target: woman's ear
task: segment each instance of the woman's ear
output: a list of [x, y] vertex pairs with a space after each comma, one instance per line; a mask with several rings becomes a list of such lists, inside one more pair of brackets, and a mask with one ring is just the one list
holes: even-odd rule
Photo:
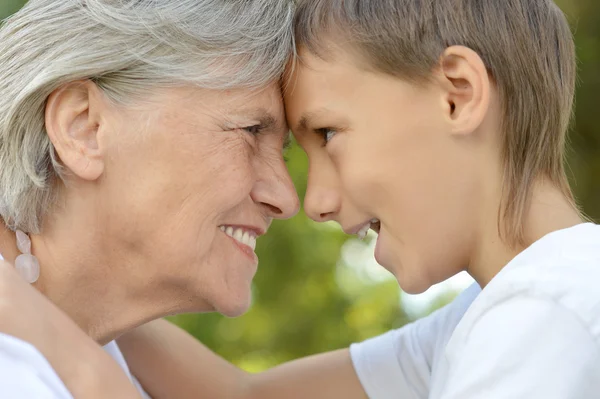
[[440, 60], [440, 70], [439, 77], [444, 93], [444, 104], [451, 128], [452, 134], [467, 135], [473, 133], [483, 122], [490, 106], [490, 96], [491, 84], [487, 69], [481, 57], [475, 51], [463, 46], [452, 46], [445, 50]]
[[105, 161], [99, 141], [99, 133], [103, 119], [103, 114], [106, 110], [105, 99], [99, 88], [92, 81], [78, 81], [64, 85], [53, 92], [47, 100], [45, 116], [46, 131], [63, 165], [73, 174], [84, 180], [92, 181], [97, 179], [103, 174]]

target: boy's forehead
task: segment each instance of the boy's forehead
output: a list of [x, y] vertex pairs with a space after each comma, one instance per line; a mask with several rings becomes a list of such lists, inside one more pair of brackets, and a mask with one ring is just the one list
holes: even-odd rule
[[299, 118], [299, 113], [304, 114], [308, 113], [313, 114], [315, 109], [321, 109], [324, 104], [342, 101], [338, 97], [344, 95], [344, 91], [350, 81], [342, 71], [336, 69], [336, 67], [311, 55], [304, 59], [308, 62], [305, 63], [299, 62], [294, 69], [290, 77], [289, 83], [284, 92], [284, 98], [288, 120], [294, 120], [290, 127], [295, 128]]
[[295, 93], [298, 89], [302, 90], [312, 86], [312, 90], [323, 91], [339, 85], [342, 88], [347, 85], [347, 80], [353, 79], [363, 72], [356, 65], [348, 61], [343, 57], [332, 56], [325, 59], [314, 53], [305, 50], [299, 54], [298, 60], [295, 64], [289, 71], [289, 88], [293, 90], [286, 90], [286, 94], [291, 93]]

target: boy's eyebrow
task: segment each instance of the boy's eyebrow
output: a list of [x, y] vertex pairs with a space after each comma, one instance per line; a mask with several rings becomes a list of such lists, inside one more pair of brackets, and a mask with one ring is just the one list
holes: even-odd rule
[[301, 117], [294, 131], [298, 133], [305, 132], [308, 128], [314, 124], [314, 120], [321, 116], [321, 115], [330, 113], [329, 109], [324, 108], [320, 108], [312, 111], [305, 112]]

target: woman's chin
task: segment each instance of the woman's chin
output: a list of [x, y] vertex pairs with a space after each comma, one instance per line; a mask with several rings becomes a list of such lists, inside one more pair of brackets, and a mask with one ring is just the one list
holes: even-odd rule
[[243, 315], [249, 310], [252, 302], [248, 300], [244, 302], [241, 301], [237, 303], [233, 304], [229, 304], [225, 307], [217, 309], [218, 312], [227, 317], [231, 318], [235, 318]]
[[[249, 283], [247, 286], [239, 287], [235, 290], [227, 289], [216, 290], [211, 293], [193, 291], [197, 294], [191, 297], [188, 295], [180, 300], [179, 305], [169, 311], [169, 314], [204, 313], [212, 313], [216, 312], [228, 317], [238, 317], [246, 313], [249, 309], [252, 303], [251, 286]], [[179, 289], [180, 292], [191, 292], [189, 285], [186, 290], [184, 287]]]
[[249, 310], [252, 302], [252, 297], [250, 287], [246, 287], [245, 289], [240, 289], [222, 296], [218, 300], [213, 302], [214, 308], [215, 311], [227, 317], [233, 318], [241, 316]]

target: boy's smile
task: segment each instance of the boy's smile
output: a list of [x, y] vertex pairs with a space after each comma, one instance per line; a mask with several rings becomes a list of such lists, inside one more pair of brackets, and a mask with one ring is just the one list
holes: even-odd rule
[[357, 234], [374, 219], [379, 233], [376, 251], [376, 260], [393, 273], [407, 292], [418, 292], [457, 273], [468, 265], [472, 236], [483, 179], [493, 159], [483, 159], [481, 152], [473, 149], [482, 143], [476, 135], [453, 135], [455, 117], [447, 100], [450, 95], [446, 87], [436, 81], [429, 84], [414, 85], [387, 75], [361, 70], [344, 52], [336, 53], [336, 60], [329, 63], [301, 49], [302, 61], [297, 64], [285, 97], [288, 121], [299, 143], [308, 154], [310, 164], [305, 210], [316, 221], [336, 220], [347, 233]]

